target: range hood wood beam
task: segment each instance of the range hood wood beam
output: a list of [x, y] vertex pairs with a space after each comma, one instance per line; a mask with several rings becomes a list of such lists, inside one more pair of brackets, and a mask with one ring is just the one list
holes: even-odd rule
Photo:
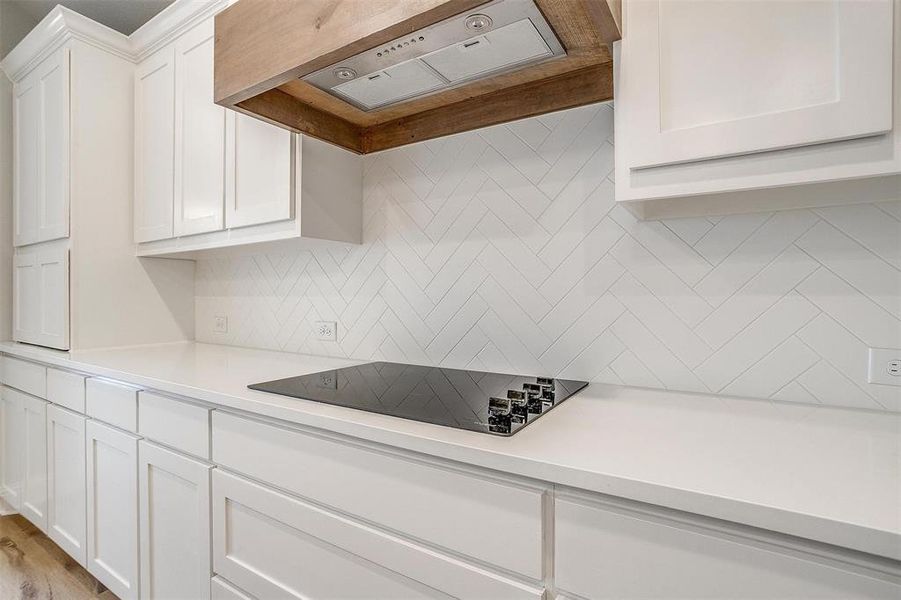
[[374, 152], [469, 130], [471, 122], [479, 122], [481, 126], [489, 126], [559, 110], [612, 99], [613, 83], [612, 62], [501, 90], [371, 127], [363, 131], [362, 140], [363, 153]]
[[475, 9], [488, 0], [240, 0], [215, 17], [215, 102], [286, 128], [334, 143], [356, 153], [367, 153], [468, 130], [613, 98], [611, 43], [620, 38], [620, 0], [534, 0], [566, 50], [566, 56], [368, 112], [362, 110], [303, 81], [300, 77], [442, 20]]

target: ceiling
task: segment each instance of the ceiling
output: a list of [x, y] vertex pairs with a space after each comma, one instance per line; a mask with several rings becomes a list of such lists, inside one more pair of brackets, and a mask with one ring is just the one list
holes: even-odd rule
[[45, 16], [58, 4], [62, 5], [124, 34], [129, 35], [169, 5], [174, 0], [0, 0], [0, 56], [4, 55], [11, 49]]
[[58, 4], [62, 5], [125, 34], [130, 34], [170, 4], [173, 0], [0, 0], [4, 4], [15, 5], [36, 20], [40, 20]]

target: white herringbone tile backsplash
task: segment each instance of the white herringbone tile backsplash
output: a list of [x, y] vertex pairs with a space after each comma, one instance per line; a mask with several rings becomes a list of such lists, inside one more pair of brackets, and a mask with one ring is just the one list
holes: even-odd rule
[[[721, 217], [639, 221], [613, 200], [612, 106], [595, 105], [422, 143], [366, 157], [364, 212], [365, 238], [362, 246], [200, 260], [196, 270], [196, 339], [200, 341], [365, 359], [376, 359], [570, 377], [631, 385], [900, 411], [901, 388], [867, 384], [867, 347], [901, 347], [901, 202]], [[316, 342], [311, 325], [318, 320], [338, 321], [339, 342]], [[215, 314], [229, 316], [228, 334], [211, 331]]]

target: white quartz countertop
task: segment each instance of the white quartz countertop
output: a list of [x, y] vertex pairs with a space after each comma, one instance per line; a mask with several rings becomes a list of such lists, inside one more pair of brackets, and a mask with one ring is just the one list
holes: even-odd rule
[[63, 353], [7, 342], [0, 344], [1, 352], [215, 404], [457, 461], [559, 484], [741, 523], [901, 560], [901, 415], [592, 384], [533, 425], [508, 439], [248, 390], [247, 384], [357, 364], [353, 361], [188, 342]]

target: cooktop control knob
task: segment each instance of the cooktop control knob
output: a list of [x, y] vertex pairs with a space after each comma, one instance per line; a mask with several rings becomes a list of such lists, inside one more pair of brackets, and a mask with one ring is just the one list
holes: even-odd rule
[[528, 412], [534, 414], [540, 414], [543, 408], [542, 403], [542, 390], [541, 385], [529, 383], [523, 383], [523, 389], [527, 398], [527, 404]]
[[488, 420], [489, 430], [493, 432], [509, 434], [512, 429], [511, 400], [509, 399], [490, 397], [489, 401], [488, 416]]
[[511, 403], [511, 416], [513, 421], [519, 423], [525, 423], [528, 419], [528, 415], [527, 400], [525, 392], [517, 390], [508, 390], [507, 397]]

